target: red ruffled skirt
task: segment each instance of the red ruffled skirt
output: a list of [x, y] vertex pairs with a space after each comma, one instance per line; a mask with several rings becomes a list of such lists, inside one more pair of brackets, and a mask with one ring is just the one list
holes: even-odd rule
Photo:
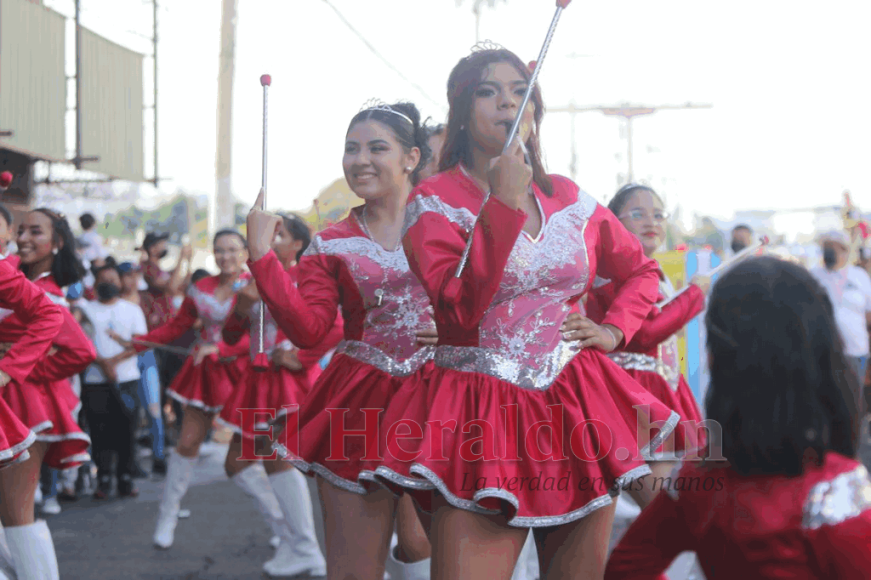
[[667, 380], [656, 372], [634, 369], [624, 369], [630, 376], [655, 397], [671, 408], [680, 415], [681, 419], [673, 433], [653, 455], [656, 460], [675, 460], [693, 453], [702, 453], [706, 440], [706, 431], [698, 426], [703, 420], [697, 403], [685, 378], [681, 374], [676, 389], [672, 389]]
[[212, 414], [219, 413], [237, 386], [245, 382], [251, 359], [247, 356], [240, 356], [227, 363], [219, 362], [216, 355], [211, 355], [203, 360], [200, 364], [195, 366], [192, 357], [188, 357], [167, 391], [167, 395], [185, 405], [191, 406]]
[[76, 467], [89, 460], [90, 437], [78, 426], [76, 415], [81, 406], [80, 400], [75, 394], [69, 381], [64, 380], [52, 383], [37, 383], [25, 382], [22, 386], [12, 382], [2, 389], [3, 398], [9, 407], [22, 423], [36, 434], [36, 440], [50, 443], [43, 462], [48, 466], [57, 469], [64, 469]]
[[[272, 365], [264, 372], [255, 372], [253, 365], [249, 365], [246, 374], [246, 379], [234, 390], [221, 411], [218, 422], [236, 433], [245, 437], [252, 437], [263, 434], [250, 431], [252, 427], [256, 431], [264, 431], [272, 424], [279, 422], [290, 412], [295, 412], [294, 406], [301, 406], [315, 381], [322, 371], [318, 365], [306, 370], [294, 372], [286, 368]], [[251, 409], [270, 410], [275, 414], [271, 417], [265, 413], [255, 415], [253, 425], [243, 425], [243, 415], [239, 409]]]
[[[375, 481], [374, 469], [380, 465], [379, 441], [383, 413], [396, 393], [408, 378], [394, 376], [374, 366], [343, 353], [340, 349], [332, 358], [298, 412], [288, 418], [288, 423], [274, 448], [306, 475], [318, 475], [337, 487], [363, 495], [372, 489], [371, 483]], [[427, 359], [427, 354], [418, 350], [415, 360]]]
[[[422, 438], [405, 438], [414, 427], [394, 429], [394, 441], [382, 440], [382, 447], [389, 450], [376, 470], [377, 477], [391, 489], [408, 491], [422, 508], [429, 511], [433, 489], [439, 491], [452, 506], [481, 514], [504, 514], [513, 527], [538, 527], [558, 525], [577, 520], [610, 503], [627, 483], [650, 473], [643, 454], [659, 447], [675, 428], [680, 416], [654, 397], [598, 350], [586, 349], [575, 355], [547, 390], [523, 389], [490, 375], [452, 370], [434, 365], [406, 380], [391, 402], [382, 422], [384, 434], [399, 420], [421, 424]], [[651, 437], [643, 441], [638, 440], [639, 423]]]
[[6, 403], [5, 399], [0, 398], [0, 469], [29, 458], [28, 447], [36, 441], [36, 434], [22, 422]]

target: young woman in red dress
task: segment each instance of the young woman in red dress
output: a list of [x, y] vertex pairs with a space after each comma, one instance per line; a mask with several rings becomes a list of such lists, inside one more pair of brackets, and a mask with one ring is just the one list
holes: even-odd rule
[[[289, 426], [280, 449], [302, 472], [319, 475], [318, 486], [324, 510], [328, 579], [382, 580], [394, 521], [396, 500], [388, 490], [366, 485], [375, 479], [373, 471], [378, 464], [378, 409], [385, 409], [404, 379], [430, 361], [431, 350], [419, 348], [421, 342], [433, 341], [432, 316], [426, 293], [410, 270], [399, 241], [408, 195], [428, 157], [427, 137], [415, 106], [408, 103], [367, 107], [352, 119], [346, 135], [343, 163], [345, 177], [354, 193], [365, 200], [349, 217], [317, 234], [300, 262], [298, 287], [269, 247], [282, 219], [260, 210], [259, 199], [248, 218], [251, 269], [261, 297], [286, 337], [301, 348], [314, 347], [323, 342], [341, 308], [345, 337], [298, 413], [298, 430]], [[342, 432], [365, 430], [368, 436], [342, 436]]]
[[[194, 351], [167, 390], [167, 395], [179, 401], [185, 406], [180, 435], [176, 450], [169, 459], [166, 480], [153, 541], [156, 547], [167, 550], [173, 543], [181, 501], [190, 485], [199, 450], [211, 425], [236, 386], [243, 381], [250, 361], [248, 335], [233, 346], [223, 343], [221, 335], [223, 326], [232, 309], [236, 294], [251, 278], [243, 269], [247, 255], [244, 238], [237, 230], [225, 229], [216, 233], [213, 242], [213, 249], [220, 275], [206, 277], [191, 286], [181, 307], [172, 319], [145, 335], [135, 337], [132, 346], [138, 353], [151, 348], [134, 341], [167, 344], [173, 342], [194, 326], [199, 318], [204, 322]], [[132, 344], [114, 335], [114, 339], [128, 348]]]
[[[604, 356], [633, 337], [657, 297], [657, 267], [613, 214], [565, 178], [544, 173], [538, 139], [544, 104], [537, 86], [522, 119], [520, 138], [502, 155], [508, 130], [515, 119], [530, 77], [530, 71], [511, 51], [485, 49], [474, 52], [455, 67], [447, 83], [450, 112], [439, 174], [419, 185], [410, 199], [403, 243], [412, 269], [426, 289], [434, 308], [439, 341], [432, 371], [411, 377], [392, 400], [383, 424], [407, 417], [423, 426], [414, 461], [387, 458], [377, 473], [396, 484], [405, 485], [424, 507], [432, 508], [433, 579], [509, 579], [528, 532], [533, 527], [543, 576], [567, 578], [599, 578], [604, 569], [615, 496], [622, 485], [651, 472], [638, 452], [659, 446], [679, 418]], [[621, 291], [600, 328], [589, 330], [563, 327], [570, 305], [584, 294], [597, 273], [621, 283]], [[651, 440], [638, 441], [636, 408], [662, 427]], [[437, 491], [428, 497], [420, 482]]]
[[[253, 439], [259, 456], [268, 457], [274, 454], [270, 446], [264, 446], [263, 432], [273, 426], [273, 438], [284, 426], [287, 413], [293, 413], [301, 405], [322, 370], [319, 363], [343, 338], [342, 320], [338, 315], [332, 329], [320, 344], [310, 349], [297, 349], [284, 335], [267, 309], [264, 318], [264, 351], [273, 363], [265, 372], [259, 372], [249, 365], [244, 382], [238, 386], [221, 411], [218, 421], [234, 432], [225, 462], [227, 476], [253, 498], [278, 539], [276, 556], [264, 564], [264, 571], [274, 576], [292, 576], [308, 570], [314, 576], [324, 575], [326, 564], [316, 537], [309, 488], [303, 475], [288, 462], [278, 459], [266, 459], [260, 464], [242, 456], [242, 438]], [[255, 284], [249, 284], [238, 293], [234, 309], [224, 325], [223, 338], [227, 344], [235, 344], [249, 332], [252, 359], [259, 350], [259, 334], [260, 298]], [[282, 215], [281, 226], [271, 247], [295, 284], [297, 277], [298, 261], [310, 244], [312, 234], [304, 221], [296, 216]], [[271, 417], [261, 413], [253, 417], [242, 414], [244, 409], [270, 410], [275, 414]]]
[[688, 463], [672, 474], [665, 490], [643, 511], [611, 555], [605, 580], [656, 579], [682, 551], [696, 551], [707, 580], [752, 579], [855, 580], [868, 578], [871, 567], [871, 484], [866, 468], [854, 458], [857, 451], [857, 411], [849, 383], [858, 379], [847, 368], [830, 301], [820, 284], [801, 266], [769, 257], [751, 259], [735, 266], [715, 284], [705, 319], [711, 378], [706, 401], [707, 418], [719, 425], [718, 432], [709, 434], [708, 461]]
[[[20, 420], [36, 434], [36, 442], [29, 449], [29, 458], [0, 473], [0, 492], [4, 499], [0, 513], [20, 577], [58, 578], [57, 564], [49, 532], [44, 522], [34, 523], [33, 503], [41, 464], [60, 470], [75, 467], [88, 460], [89, 437], [80, 428], [75, 418], [80, 401], [73, 391], [68, 378], [81, 372], [97, 358], [94, 347], [70, 313], [62, 288], [79, 281], [84, 276], [84, 268], [75, 254], [75, 240], [66, 219], [52, 210], [41, 208], [26, 214], [19, 227], [17, 241], [19, 270], [42, 291], [46, 298], [60, 307], [61, 329], [52, 339], [53, 354], [45, 358], [23, 379], [8, 384], [1, 390], [4, 401]], [[32, 333], [32, 318], [22, 317], [16, 312], [3, 311], [0, 323], [0, 343], [15, 342]]]

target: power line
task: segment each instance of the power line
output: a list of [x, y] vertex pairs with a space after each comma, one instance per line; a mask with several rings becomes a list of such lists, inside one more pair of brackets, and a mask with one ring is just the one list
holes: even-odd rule
[[407, 77], [381, 54], [344, 16], [329, 0], [323, 0], [336, 14], [342, 21], [367, 47], [370, 51], [401, 78], [413, 87], [423, 96], [444, 111], [444, 106], [429, 96], [425, 90]]

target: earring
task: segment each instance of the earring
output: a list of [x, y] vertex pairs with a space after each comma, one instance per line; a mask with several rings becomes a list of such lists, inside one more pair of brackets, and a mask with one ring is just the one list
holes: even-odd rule
[[52, 251], [53, 256], [58, 254], [58, 250], [59, 249], [55, 248]]
[[406, 167], [405, 170], [406, 173], [411, 173], [412, 169], [411, 167]]
[[460, 130], [460, 131], [464, 131], [465, 130], [465, 126], [463, 125], [461, 125]]

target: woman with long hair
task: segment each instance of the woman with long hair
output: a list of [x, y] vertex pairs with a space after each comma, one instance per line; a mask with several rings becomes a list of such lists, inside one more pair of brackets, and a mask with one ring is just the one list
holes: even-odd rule
[[[236, 388], [217, 420], [233, 432], [225, 463], [225, 473], [247, 494], [253, 498], [278, 539], [276, 556], [264, 564], [264, 570], [272, 576], [292, 576], [306, 571], [315, 576], [325, 574], [326, 564], [315, 534], [315, 525], [309, 488], [303, 475], [288, 462], [279, 459], [266, 444], [263, 434], [272, 426], [276, 433], [282, 429], [287, 419], [286, 414], [296, 412], [321, 372], [319, 361], [343, 339], [342, 318], [337, 316], [331, 331], [314, 349], [299, 349], [286, 339], [267, 307], [264, 317], [264, 351], [272, 362], [267, 370], [259, 372], [249, 365], [244, 382]], [[223, 338], [226, 343], [235, 344], [250, 331], [251, 358], [259, 351], [259, 320], [261, 303], [256, 285], [250, 284], [238, 292], [234, 310], [224, 325]], [[281, 225], [271, 246], [283, 267], [296, 281], [298, 261], [311, 243], [311, 232], [299, 216], [281, 214]], [[243, 438], [253, 441], [259, 456], [263, 457], [262, 468], [248, 456], [243, 456]], [[255, 415], [243, 413], [247, 410], [261, 410]], [[264, 414], [269, 409], [273, 415]]]
[[733, 267], [713, 286], [705, 320], [710, 373], [706, 404], [707, 419], [716, 431], [710, 432], [706, 463], [686, 463], [666, 481], [666, 489], [643, 511], [611, 555], [605, 579], [655, 580], [682, 551], [696, 551], [707, 580], [742, 578], [766, 579], [785, 578], [857, 580], [867, 578], [871, 563], [871, 485], [866, 468], [857, 461], [857, 411], [850, 384], [858, 378], [848, 370], [829, 297], [812, 275], [800, 266], [769, 257], [750, 259]]
[[[378, 486], [370, 487], [378, 461], [374, 446], [378, 443], [377, 409], [384, 409], [405, 378], [420, 369], [431, 357], [431, 350], [419, 348], [422, 342], [433, 342], [432, 317], [426, 293], [411, 272], [399, 242], [408, 196], [428, 158], [427, 136], [416, 107], [410, 103], [367, 106], [351, 119], [345, 139], [343, 167], [349, 186], [366, 204], [353, 210], [347, 218], [317, 234], [300, 262], [298, 288], [269, 247], [282, 219], [259, 210], [260, 198], [249, 215], [248, 227], [251, 256], [250, 267], [262, 299], [289, 341], [303, 349], [321, 344], [341, 308], [345, 337], [298, 413], [298, 430], [288, 425], [279, 448], [303, 473], [319, 475], [318, 486], [324, 513], [327, 544], [327, 578], [382, 579], [393, 527], [396, 501], [392, 493]], [[368, 430], [363, 443], [360, 437], [336, 435], [337, 424], [343, 432]]]
[[[145, 335], [133, 337], [132, 348], [138, 352], [152, 348], [144, 343], [169, 344], [176, 340], [202, 319], [203, 325], [195, 348], [167, 390], [167, 395], [184, 405], [181, 433], [175, 452], [168, 459], [167, 474], [153, 541], [156, 548], [167, 549], [172, 546], [181, 502], [190, 485], [200, 448], [215, 418], [236, 386], [243, 380], [250, 361], [247, 336], [231, 347], [222, 341], [221, 332], [225, 321], [230, 314], [237, 293], [251, 278], [243, 269], [247, 256], [245, 239], [237, 230], [225, 229], [217, 232], [213, 240], [213, 251], [220, 274], [209, 276], [190, 286], [181, 308], [169, 321]], [[126, 347], [131, 348], [131, 343], [114, 334], [113, 339]]]
[[[658, 446], [676, 424], [678, 417], [604, 356], [632, 338], [658, 295], [656, 265], [644, 255], [638, 240], [607, 210], [567, 179], [544, 172], [538, 134], [544, 110], [540, 89], [535, 87], [527, 109], [522, 112], [519, 138], [502, 154], [531, 76], [530, 70], [509, 50], [484, 48], [459, 61], [448, 79], [449, 115], [439, 174], [418, 186], [409, 203], [403, 241], [408, 261], [433, 303], [439, 340], [432, 369], [408, 379], [385, 413], [384, 424], [409, 417], [423, 427], [416, 433], [417, 449], [403, 440], [404, 449], [416, 459], [400, 461], [388, 456], [377, 474], [407, 489], [432, 515], [433, 579], [509, 579], [531, 527], [534, 531], [543, 577], [599, 578], [604, 568], [615, 494], [626, 484], [650, 472], [639, 453]], [[584, 294], [597, 273], [622, 284], [603, 324], [595, 329], [566, 329], [563, 325], [572, 303]], [[652, 440], [638, 440], [637, 421], [660, 427]]]
[[[68, 379], [82, 371], [97, 358], [94, 347], [73, 317], [64, 296], [63, 288], [82, 280], [84, 268], [75, 253], [75, 240], [65, 216], [41, 207], [26, 214], [19, 226], [17, 239], [19, 271], [42, 291], [47, 299], [60, 307], [61, 329], [52, 340], [52, 354], [35, 367], [23, 380], [10, 383], [2, 390], [2, 397], [23, 424], [35, 433], [36, 441], [29, 449], [29, 458], [0, 473], [0, 494], [3, 498], [0, 512], [19, 578], [58, 578], [57, 565], [50, 534], [44, 522], [34, 522], [33, 504], [42, 464], [59, 470], [77, 467], [89, 459], [88, 451], [90, 440], [77, 423], [75, 415], [81, 405]], [[15, 342], [31, 332], [32, 321], [5, 311], [0, 326], [0, 343]]]

